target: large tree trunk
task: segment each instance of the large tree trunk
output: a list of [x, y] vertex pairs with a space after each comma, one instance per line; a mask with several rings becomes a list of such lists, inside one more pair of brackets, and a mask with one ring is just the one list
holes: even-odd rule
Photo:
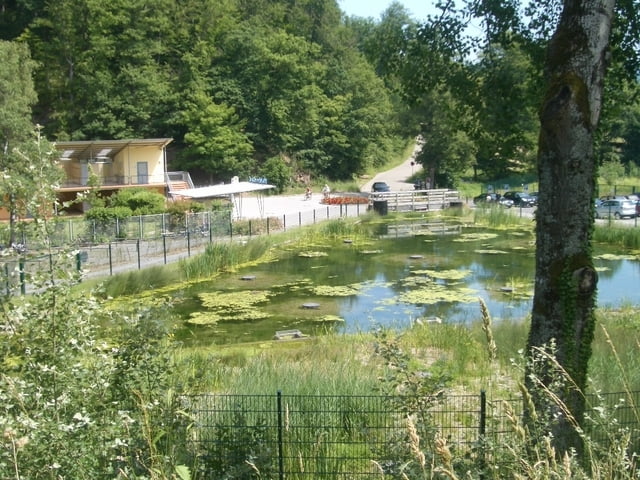
[[[592, 265], [591, 240], [597, 168], [593, 151], [593, 139], [600, 113], [608, 43], [615, 0], [565, 0], [561, 19], [549, 46], [547, 62], [548, 85], [540, 113], [541, 128], [538, 153], [539, 201], [537, 214], [536, 275], [531, 327], [528, 342], [528, 355], [533, 361], [536, 348], [556, 342], [555, 361], [573, 378], [574, 386], [560, 380], [552, 364], [529, 366], [526, 383], [533, 395], [534, 403], [541, 413], [550, 413], [552, 420], [545, 425], [536, 425], [554, 434], [555, 447], [561, 452], [571, 447], [580, 448], [580, 442], [571, 425], [574, 419], [581, 423], [584, 411], [584, 398], [576, 388], [584, 391], [594, 331], [594, 311], [596, 300], [597, 275]], [[560, 406], [544, 392], [546, 387], [562, 401]], [[534, 426], [530, 415], [530, 426]]]

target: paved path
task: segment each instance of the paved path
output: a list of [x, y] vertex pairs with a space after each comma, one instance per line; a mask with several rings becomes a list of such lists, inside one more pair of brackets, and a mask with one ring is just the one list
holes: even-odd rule
[[396, 167], [387, 171], [381, 172], [377, 174], [371, 179], [366, 182], [361, 188], [361, 192], [370, 192], [374, 182], [383, 181], [387, 183], [390, 187], [391, 191], [399, 191], [414, 190], [414, 184], [410, 180], [414, 173], [422, 170], [422, 166], [418, 164], [412, 166], [412, 163], [415, 163], [415, 158], [421, 147], [417, 142], [411, 155], [403, 163]]
[[[321, 202], [322, 192], [313, 192], [311, 200], [305, 200], [303, 193], [296, 195], [259, 195], [245, 196], [235, 201], [236, 216], [245, 219], [276, 217], [300, 212], [304, 213], [326, 208]], [[410, 180], [412, 175], [423, 168], [419, 165], [411, 165], [415, 160], [415, 156], [421, 146], [417, 144], [412, 153], [403, 163], [387, 171], [378, 173], [362, 185], [360, 192], [370, 193], [372, 184], [377, 181], [383, 181], [390, 185], [391, 191], [399, 191], [414, 190], [414, 185]]]

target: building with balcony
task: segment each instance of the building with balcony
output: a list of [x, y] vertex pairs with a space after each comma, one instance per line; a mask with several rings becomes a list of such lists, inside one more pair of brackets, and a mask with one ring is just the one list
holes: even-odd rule
[[[169, 138], [153, 139], [105, 140], [55, 142], [55, 146], [59, 153], [59, 164], [65, 173], [65, 179], [57, 191], [58, 199], [62, 202], [75, 201], [80, 193], [88, 190], [90, 183], [104, 196], [109, 196], [122, 189], [131, 188], [144, 188], [166, 195], [174, 188], [190, 188], [190, 180], [174, 172], [170, 176], [167, 171], [166, 147], [173, 140]], [[80, 212], [89, 207], [80, 203], [74, 203], [71, 209]], [[171, 184], [175, 181], [179, 186]], [[90, 182], [92, 176], [94, 181]]]

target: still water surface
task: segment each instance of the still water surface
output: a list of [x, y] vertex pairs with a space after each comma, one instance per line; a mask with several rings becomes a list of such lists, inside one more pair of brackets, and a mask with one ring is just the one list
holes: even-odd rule
[[[441, 321], [451, 323], [470, 323], [481, 319], [478, 296], [485, 301], [494, 320], [527, 318], [531, 309], [534, 268], [534, 237], [532, 232], [524, 230], [492, 230], [469, 227], [414, 223], [378, 226], [377, 240], [344, 239], [322, 245], [308, 245], [280, 250], [278, 261], [257, 265], [202, 283], [181, 292], [182, 301], [176, 308], [176, 315], [182, 320], [179, 335], [188, 344], [219, 344], [272, 339], [276, 331], [295, 329], [313, 336], [327, 331], [348, 332], [366, 331], [380, 326], [405, 328], [415, 322]], [[640, 257], [615, 254], [609, 249], [597, 245], [595, 254], [599, 276], [599, 306], [615, 306], [640, 303]], [[209, 295], [238, 292], [252, 301], [267, 294], [268, 300], [254, 304], [253, 314], [234, 297], [218, 297], [213, 301]], [[225, 320], [207, 325], [207, 315], [217, 309], [227, 315]], [[206, 319], [192, 324], [189, 320], [194, 312]]]

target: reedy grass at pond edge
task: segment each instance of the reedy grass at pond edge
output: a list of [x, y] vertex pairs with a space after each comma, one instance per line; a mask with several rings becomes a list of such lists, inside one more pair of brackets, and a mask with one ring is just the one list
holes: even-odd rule
[[[293, 341], [273, 341], [222, 346], [179, 348], [174, 351], [184, 383], [192, 385], [197, 392], [217, 392], [252, 394], [265, 394], [281, 390], [289, 394], [304, 394], [315, 393], [363, 395], [371, 394], [383, 367], [373, 357], [376, 333], [359, 333], [347, 335], [330, 334], [309, 339]], [[504, 321], [492, 325], [491, 330], [496, 346], [497, 359], [494, 363], [489, 356], [479, 308], [479, 320], [470, 326], [441, 324], [416, 325], [411, 329], [399, 335], [399, 344], [413, 355], [413, 360], [426, 371], [437, 364], [437, 369], [444, 369], [453, 380], [451, 387], [456, 391], [476, 393], [482, 389], [491, 389], [495, 395], [513, 394], [520, 374], [513, 362], [520, 357], [526, 345], [529, 323]], [[598, 322], [607, 328], [608, 340], [599, 329], [593, 344], [593, 354], [589, 368], [593, 390], [607, 391], [640, 390], [640, 363], [636, 354], [640, 339], [640, 309], [623, 310], [597, 310]], [[614, 363], [625, 375], [626, 385], [621, 382], [621, 375], [611, 375]], [[610, 348], [616, 344], [616, 356]]]

